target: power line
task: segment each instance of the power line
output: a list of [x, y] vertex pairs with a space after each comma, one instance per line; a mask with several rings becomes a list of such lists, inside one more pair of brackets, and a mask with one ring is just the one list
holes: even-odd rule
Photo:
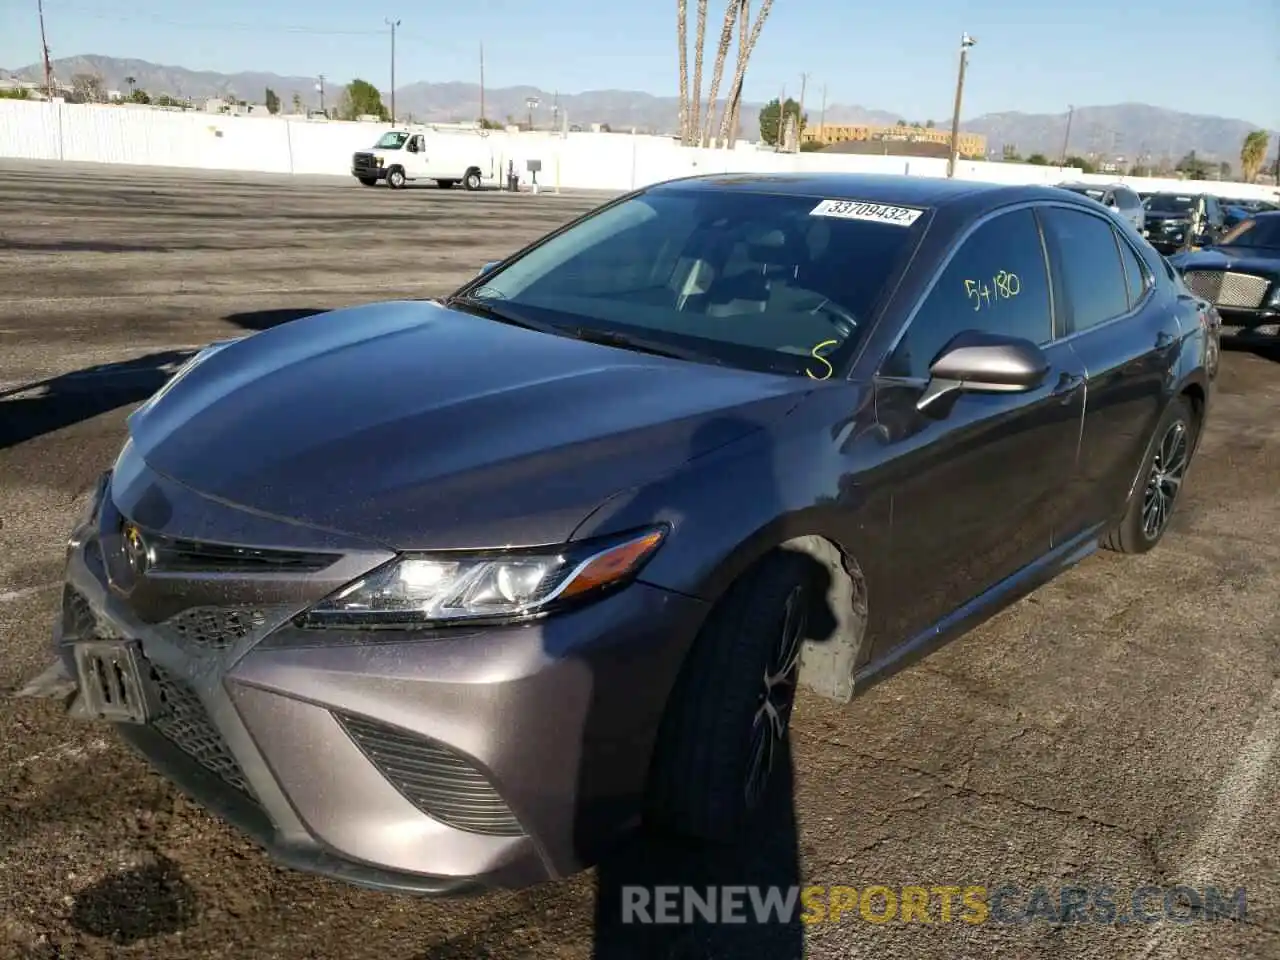
[[[50, 14], [65, 14], [78, 19], [104, 20], [119, 23], [132, 23], [202, 31], [221, 30], [233, 32], [250, 31], [257, 33], [282, 33], [311, 36], [354, 37], [382, 37], [386, 31], [374, 29], [361, 30], [317, 28], [298, 24], [222, 21], [196, 21], [147, 16], [132, 16], [115, 12], [107, 12], [97, 8], [86, 8], [71, 4], [54, 3], [47, 5]], [[417, 37], [404, 37], [415, 42], [442, 47], [446, 45], [440, 41]]]

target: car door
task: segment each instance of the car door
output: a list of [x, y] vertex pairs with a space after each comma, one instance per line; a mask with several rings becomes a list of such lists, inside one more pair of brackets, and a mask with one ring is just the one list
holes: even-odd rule
[[1070, 499], [1070, 516], [1060, 535], [1066, 537], [1114, 520], [1133, 481], [1162, 408], [1168, 377], [1176, 359], [1180, 330], [1173, 307], [1157, 298], [1153, 273], [1126, 238], [1107, 221], [1083, 209], [1051, 206], [1039, 210], [1055, 282], [1055, 293], [1070, 330], [1067, 341], [1083, 363], [1086, 378], [1087, 397], [1079, 465]]
[[[1005, 210], [979, 224], [958, 246], [918, 305], [880, 367], [876, 382], [876, 415], [885, 449], [884, 481], [891, 492], [891, 561], [895, 596], [890, 598], [878, 654], [930, 627], [988, 589], [1049, 552], [1062, 501], [1074, 472], [1083, 408], [1083, 368], [1069, 346], [1059, 343], [1043, 242], [1030, 205]], [[938, 412], [922, 413], [916, 406], [928, 382], [930, 364], [956, 335], [971, 330], [1023, 337], [1043, 347], [1051, 366], [1040, 387], [1021, 393], [960, 392]]]
[[1216, 243], [1224, 230], [1225, 222], [1225, 215], [1221, 205], [1216, 197], [1208, 196], [1205, 198], [1206, 210], [1206, 229], [1204, 239], [1206, 245]]
[[424, 135], [417, 134], [412, 136], [407, 146], [408, 171], [409, 177], [421, 179], [427, 176], [429, 164]]

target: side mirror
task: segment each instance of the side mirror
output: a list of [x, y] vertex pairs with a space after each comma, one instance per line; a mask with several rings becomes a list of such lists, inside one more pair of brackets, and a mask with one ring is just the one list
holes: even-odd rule
[[486, 274], [491, 271], [500, 264], [501, 261], [493, 261], [485, 263], [481, 266], [476, 276], [481, 276]]
[[1023, 392], [1034, 389], [1042, 383], [1050, 367], [1049, 359], [1037, 345], [1024, 339], [972, 331], [962, 333], [953, 339], [930, 367], [930, 380], [916, 407], [923, 411], [945, 396], [961, 391], [1000, 393]]

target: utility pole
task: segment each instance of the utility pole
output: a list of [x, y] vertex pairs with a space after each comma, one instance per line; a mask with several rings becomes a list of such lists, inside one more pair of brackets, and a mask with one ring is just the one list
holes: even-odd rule
[[947, 171], [948, 178], [954, 178], [959, 156], [959, 133], [962, 105], [963, 90], [967, 66], [968, 50], [977, 42], [966, 32], [962, 34], [960, 57], [952, 123], [950, 156]]
[[480, 89], [480, 117], [482, 129], [487, 118], [485, 107], [485, 85], [484, 62], [484, 52], [483, 41], [479, 46]]
[[827, 85], [824, 83], [822, 91], [822, 98], [820, 114], [819, 131], [819, 135], [823, 137], [825, 143], [825, 114], [827, 102]]
[[1060, 160], [1060, 166], [1065, 168], [1069, 144], [1074, 110], [1074, 106], [1069, 104], [1069, 109], [1063, 145]]
[[781, 148], [785, 131], [786, 119], [786, 113], [785, 109], [786, 101], [786, 88], [784, 84], [780, 91], [779, 102], [779, 110], [778, 123], [775, 141], [775, 152], [781, 152]]
[[328, 116], [325, 105], [325, 75], [319, 74], [317, 80], [316, 88], [319, 94], [320, 102], [320, 111], [326, 118]]
[[390, 95], [391, 103], [390, 110], [392, 123], [396, 123], [396, 89], [395, 68], [396, 64], [395, 49], [395, 33], [401, 22], [399, 19], [393, 21], [386, 17], [385, 22], [390, 28], [391, 47], [390, 80], [391, 84]]
[[796, 131], [797, 135], [796, 148], [799, 151], [804, 113], [805, 95], [809, 73], [802, 73], [801, 78], [802, 82], [800, 95], [799, 106], [796, 123]]
[[49, 49], [47, 43], [43, 13], [43, 5], [42, 0], [37, 0], [44, 72], [46, 91], [51, 100], [55, 94]]

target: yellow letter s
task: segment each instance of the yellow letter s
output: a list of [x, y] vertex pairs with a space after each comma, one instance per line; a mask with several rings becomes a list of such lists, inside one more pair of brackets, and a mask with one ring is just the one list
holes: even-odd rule
[[811, 352], [811, 356], [826, 366], [827, 372], [823, 375], [817, 376], [807, 369], [806, 370], [807, 377], [817, 380], [824, 380], [830, 378], [834, 372], [834, 368], [825, 357], [821, 356], [818, 352], [825, 347], [838, 344], [839, 340], [829, 340], [816, 345]]

